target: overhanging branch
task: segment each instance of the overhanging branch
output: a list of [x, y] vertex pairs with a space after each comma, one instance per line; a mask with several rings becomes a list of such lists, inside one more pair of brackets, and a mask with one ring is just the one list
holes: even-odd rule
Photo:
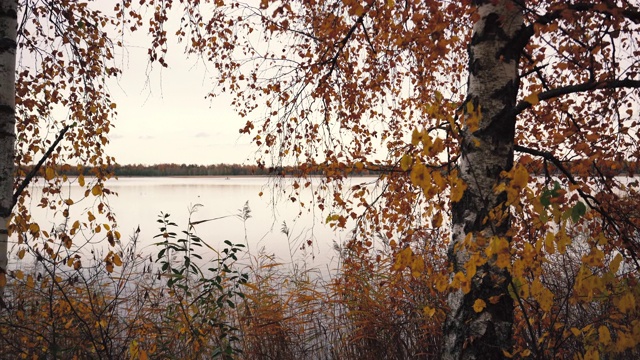
[[62, 140], [64, 136], [71, 126], [67, 124], [60, 132], [53, 143], [46, 152], [36, 165], [22, 181], [17, 189], [13, 195], [11, 210], [15, 206], [20, 195], [29, 184], [38, 172], [46, 160], [50, 157], [54, 150], [57, 146]]
[[[640, 80], [626, 79], [621, 79], [619, 80], [594, 81], [552, 89], [538, 94], [538, 100], [543, 101], [550, 100], [561, 96], [594, 90], [605, 89], [628, 88], [640, 88]], [[513, 109], [510, 115], [514, 117], [518, 115], [534, 105], [527, 101], [520, 101]]]
[[[589, 207], [593, 209], [602, 216], [605, 220], [623, 240], [624, 244], [633, 260], [637, 269], [640, 269], [640, 263], [638, 257], [637, 251], [639, 247], [634, 241], [622, 232], [619, 228], [618, 222], [609, 215], [607, 211], [603, 209], [602, 203], [593, 196], [588, 194], [578, 187], [576, 190], [581, 198], [586, 202]], [[514, 150], [520, 152], [540, 157], [554, 164], [559, 171], [562, 172], [573, 185], [578, 185], [578, 182], [568, 169], [564, 165], [561, 161], [550, 152], [533, 149], [518, 145], [514, 145]], [[625, 222], [625, 218], [621, 221]], [[628, 219], [626, 222], [629, 223]]]

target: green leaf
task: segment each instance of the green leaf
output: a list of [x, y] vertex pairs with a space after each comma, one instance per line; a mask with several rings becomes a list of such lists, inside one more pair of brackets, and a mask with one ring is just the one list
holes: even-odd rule
[[577, 202], [575, 206], [572, 208], [571, 217], [573, 222], [576, 223], [581, 217], [585, 215], [587, 209], [585, 204], [581, 202]]

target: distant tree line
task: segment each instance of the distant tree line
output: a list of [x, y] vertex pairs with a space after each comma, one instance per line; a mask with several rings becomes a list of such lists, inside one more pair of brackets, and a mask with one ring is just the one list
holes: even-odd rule
[[[288, 166], [270, 167], [255, 165], [233, 164], [200, 165], [194, 164], [171, 164], [164, 164], [144, 165], [140, 164], [126, 165], [116, 165], [113, 170], [117, 176], [223, 176], [253, 176], [294, 175], [301, 172], [301, 168], [296, 166]], [[346, 173], [354, 175], [368, 175], [374, 173], [366, 169], [353, 169], [345, 170]], [[305, 173], [313, 175], [325, 175], [324, 171], [322, 166], [316, 166], [315, 170]]]
[[207, 165], [187, 164], [179, 164], [171, 163], [169, 164], [163, 164], [145, 165], [141, 164], [121, 165], [116, 165], [113, 170], [117, 176], [149, 176], [153, 177], [158, 176], [238, 176], [267, 175], [270, 173], [268, 168], [261, 168], [256, 165], [226, 164]]
[[[85, 175], [95, 175], [96, 172], [103, 173], [110, 173], [120, 176], [160, 177], [165, 176], [263, 176], [294, 175], [301, 172], [301, 167], [293, 166], [268, 167], [255, 165], [233, 164], [222, 164], [206, 165], [166, 163], [164, 164], [145, 165], [143, 164], [130, 164], [124, 165], [116, 164], [115, 166], [101, 169], [92, 167], [72, 166], [67, 164], [59, 165], [54, 168], [55, 172], [60, 175], [76, 176], [81, 173]], [[353, 175], [368, 175], [378, 171], [373, 172], [366, 169], [357, 169], [345, 169], [345, 173]], [[20, 177], [32, 171], [33, 165], [27, 165], [18, 169]], [[325, 175], [322, 166], [318, 166], [316, 170], [305, 172], [311, 175]], [[41, 172], [46, 170], [42, 168]], [[302, 168], [306, 168], [303, 164]]]
[[[89, 167], [62, 165], [56, 167], [55, 172], [60, 175], [78, 176], [81, 170], [84, 175], [93, 175], [97, 172], [103, 172], [113, 173], [117, 176], [159, 177], [164, 176], [269, 176], [296, 175], [302, 172], [308, 175], [316, 175], [320, 176], [329, 175], [325, 170], [326, 166], [321, 164], [293, 166], [270, 167], [255, 165], [233, 164], [222, 164], [206, 165], [169, 163], [149, 165], [139, 164], [116, 165], [105, 169], [100, 169]], [[563, 167], [570, 169], [577, 166], [586, 166], [590, 167], [599, 174], [606, 176], [632, 176], [638, 173], [638, 164], [626, 161], [599, 163], [587, 163], [579, 161], [567, 161], [562, 163]], [[550, 162], [546, 163], [539, 160], [524, 161], [530, 173], [535, 176], [558, 175], [562, 172], [557, 166]], [[342, 175], [359, 176], [373, 175], [383, 172], [403, 172], [399, 167], [371, 167], [363, 168], [343, 166], [341, 171]], [[23, 175], [30, 172], [33, 166], [20, 167], [19, 172]], [[311, 166], [314, 170], [308, 170]], [[335, 167], [332, 172], [336, 171]]]

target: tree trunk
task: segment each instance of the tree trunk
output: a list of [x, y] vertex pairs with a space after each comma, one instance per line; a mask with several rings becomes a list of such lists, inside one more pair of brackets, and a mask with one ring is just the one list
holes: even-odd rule
[[[14, 157], [16, 136], [15, 131], [15, 79], [16, 57], [17, 21], [17, 0], [0, 0], [0, 277], [5, 276], [8, 262], [8, 236], [7, 227], [13, 204], [14, 166]], [[4, 292], [4, 281], [0, 281], [0, 301]]]
[[[467, 187], [461, 200], [452, 204], [452, 239], [449, 251], [449, 259], [453, 268], [453, 276], [458, 272], [467, 273], [465, 266], [473, 253], [482, 254], [492, 239], [510, 240], [507, 233], [509, 226], [508, 209], [504, 208], [508, 215], [500, 220], [488, 217], [494, 208], [502, 207], [506, 196], [494, 193], [494, 188], [500, 181], [500, 172], [510, 170], [513, 165], [515, 118], [511, 111], [515, 105], [519, 86], [518, 63], [522, 47], [516, 39], [524, 27], [521, 7], [514, 1], [500, 0], [496, 1], [475, 1], [478, 19], [474, 26], [472, 39], [469, 48], [469, 65], [468, 92], [463, 108], [464, 116], [461, 134], [461, 155], [458, 165], [460, 178], [465, 182]], [[470, 288], [456, 290], [449, 295], [448, 302], [451, 309], [444, 327], [444, 359], [504, 359], [503, 350], [509, 351], [511, 347], [513, 316], [513, 302], [508, 293], [510, 278], [508, 271], [496, 264], [496, 258], [492, 255], [485, 264], [477, 267], [476, 274], [471, 279]], [[484, 301], [487, 307], [473, 309], [477, 299]], [[465, 239], [469, 233], [471, 241], [465, 245]]]

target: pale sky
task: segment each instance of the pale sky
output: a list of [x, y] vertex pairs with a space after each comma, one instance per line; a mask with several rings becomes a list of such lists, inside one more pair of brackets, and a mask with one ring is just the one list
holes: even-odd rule
[[253, 155], [257, 148], [250, 144], [250, 137], [239, 133], [246, 121], [238, 116], [230, 107], [231, 98], [227, 96], [214, 99], [205, 99], [206, 94], [213, 89], [211, 72], [207, 73], [205, 66], [194, 59], [187, 59], [182, 52], [184, 46], [177, 44], [171, 45], [168, 56], [169, 68], [161, 69], [157, 64], [147, 77], [148, 62], [146, 44], [142, 41], [139, 47], [128, 46], [126, 56], [120, 61], [123, 73], [118, 82], [112, 82], [110, 86], [113, 101], [117, 104], [118, 115], [110, 134], [109, 155], [116, 157], [116, 161], [121, 164], [137, 164], [179, 163], [196, 164], [238, 163], [254, 164]]

